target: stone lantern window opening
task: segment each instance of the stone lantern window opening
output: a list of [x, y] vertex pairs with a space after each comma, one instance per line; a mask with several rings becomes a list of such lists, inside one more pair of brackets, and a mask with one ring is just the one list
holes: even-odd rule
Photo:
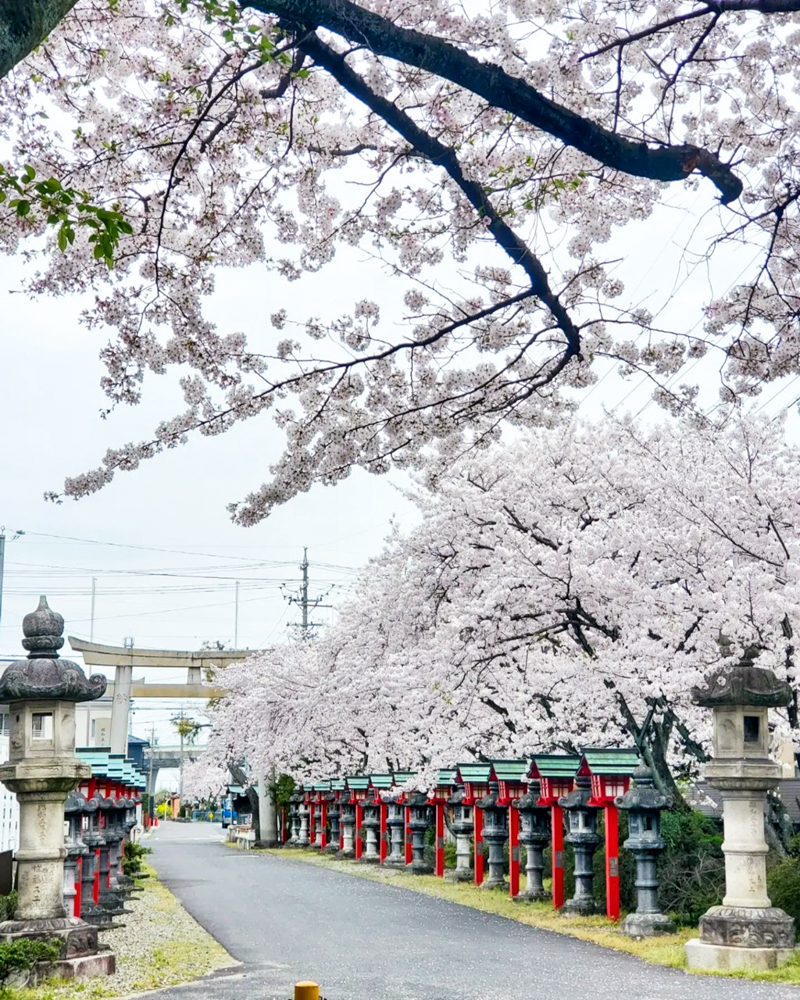
[[744, 743], [760, 743], [760, 718], [756, 715], [743, 715]]
[[31, 714], [31, 738], [37, 740], [47, 740], [52, 741], [53, 737], [53, 712], [35, 712]]

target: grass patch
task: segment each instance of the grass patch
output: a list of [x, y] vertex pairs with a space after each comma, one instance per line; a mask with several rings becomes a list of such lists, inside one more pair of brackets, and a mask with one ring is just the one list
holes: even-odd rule
[[[483, 890], [467, 883], [450, 883], [431, 875], [418, 876], [399, 870], [370, 865], [361, 865], [301, 849], [282, 849], [278, 850], [264, 849], [258, 852], [339, 871], [355, 877], [375, 881], [431, 896], [506, 918], [532, 927], [566, 935], [629, 954], [653, 964], [686, 970], [685, 942], [699, 933], [696, 928], [683, 929], [674, 934], [639, 940], [630, 938], [623, 934], [618, 926], [600, 915], [586, 917], [561, 915], [548, 903], [513, 902], [506, 892]], [[800, 985], [800, 952], [789, 961], [775, 970], [759, 972], [740, 972], [696, 973], [736, 978]]]

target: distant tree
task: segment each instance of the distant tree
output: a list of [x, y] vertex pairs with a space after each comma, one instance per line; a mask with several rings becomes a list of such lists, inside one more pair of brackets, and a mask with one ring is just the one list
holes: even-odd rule
[[[524, 434], [516, 443], [442, 469], [415, 498], [423, 514], [418, 529], [392, 540], [384, 555], [367, 565], [353, 599], [341, 608], [337, 623], [313, 645], [276, 647], [220, 672], [219, 682], [231, 691], [215, 712], [211, 752], [238, 752], [261, 773], [271, 764], [302, 779], [353, 769], [415, 768], [428, 771], [461, 759], [575, 750], [586, 745], [639, 744], [660, 785], [680, 799], [674, 776], [695, 774], [709, 747], [710, 715], [692, 704], [690, 690], [714, 667], [737, 660], [747, 647], [757, 646], [760, 662], [797, 686], [794, 632], [800, 619], [800, 515], [797, 504], [800, 450], [785, 443], [781, 425], [757, 419], [733, 422], [722, 436], [687, 422], [648, 430], [630, 421], [609, 421], [601, 428], [582, 422], [565, 429]], [[798, 724], [795, 704], [780, 718], [779, 734]]]

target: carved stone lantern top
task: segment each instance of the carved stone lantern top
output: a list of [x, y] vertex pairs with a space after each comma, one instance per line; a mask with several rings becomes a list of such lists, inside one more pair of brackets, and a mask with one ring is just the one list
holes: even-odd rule
[[792, 690], [788, 683], [780, 681], [772, 671], [754, 665], [759, 649], [751, 646], [746, 649], [740, 662], [731, 668], [721, 666], [707, 678], [705, 687], [694, 687], [691, 692], [693, 701], [701, 707], [714, 708], [733, 706], [784, 707], [792, 702]]
[[672, 798], [662, 793], [655, 787], [652, 773], [643, 761], [635, 770], [632, 775], [635, 784], [624, 795], [615, 797], [615, 805], [624, 810], [638, 811], [667, 809], [672, 807]]
[[75, 702], [96, 700], [105, 693], [107, 682], [103, 675], [92, 675], [89, 679], [77, 664], [60, 658], [58, 651], [63, 645], [64, 618], [49, 608], [46, 597], [42, 596], [36, 610], [24, 617], [22, 646], [28, 651], [28, 658], [10, 663], [0, 679], [0, 702], [9, 703], [24, 701], [64, 701]]

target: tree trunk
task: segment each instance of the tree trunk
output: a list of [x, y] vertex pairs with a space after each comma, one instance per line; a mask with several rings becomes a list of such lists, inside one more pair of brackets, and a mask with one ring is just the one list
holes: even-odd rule
[[0, 77], [4, 76], [46, 38], [72, 8], [77, 0], [0, 0]]
[[241, 767], [236, 764], [229, 764], [229, 771], [236, 782], [241, 785], [248, 799], [252, 814], [252, 822], [256, 841], [261, 840], [259, 798], [257, 788], [251, 784], [250, 779]]

